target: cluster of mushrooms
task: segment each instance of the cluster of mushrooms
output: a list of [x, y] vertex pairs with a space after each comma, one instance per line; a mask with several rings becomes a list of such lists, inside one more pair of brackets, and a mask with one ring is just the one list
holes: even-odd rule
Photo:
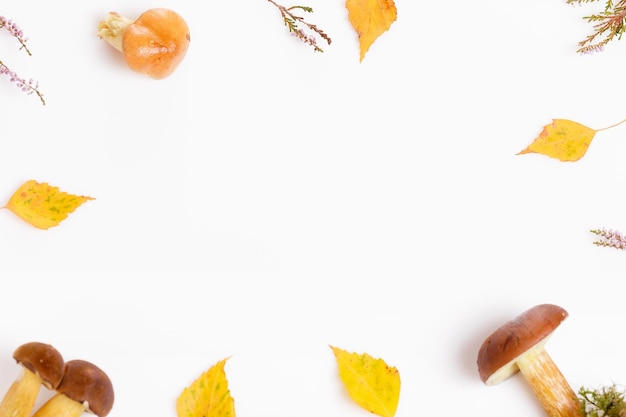
[[[92, 363], [82, 360], [71, 360], [66, 362], [61, 355], [55, 348], [48, 344], [37, 342], [29, 342], [18, 347], [13, 354], [15, 361], [23, 368], [21, 376], [13, 382], [0, 402], [0, 417], [78, 417], [84, 412], [92, 413], [100, 417], [105, 417], [112, 408], [114, 400], [114, 393], [111, 381], [105, 372]], [[38, 409], [34, 410], [41, 386], [56, 392]]]
[[549, 417], [584, 417], [584, 411], [576, 394], [545, 349], [545, 344], [552, 333], [569, 314], [562, 308], [552, 304], [541, 304], [531, 308], [499, 328], [485, 340], [479, 350], [477, 362], [480, 379], [487, 385], [495, 385], [520, 372], [537, 397]]

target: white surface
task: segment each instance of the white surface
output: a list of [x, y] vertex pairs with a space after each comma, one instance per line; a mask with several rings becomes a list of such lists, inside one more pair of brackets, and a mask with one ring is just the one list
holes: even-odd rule
[[[499, 325], [536, 303], [557, 303], [571, 315], [546, 346], [574, 387], [626, 381], [622, 327], [626, 312], [622, 290], [626, 253], [593, 246], [589, 229], [604, 226], [626, 231], [624, 191], [626, 146], [624, 126], [599, 133], [582, 161], [567, 165], [539, 155], [517, 156], [553, 118], [568, 118], [598, 129], [625, 118], [618, 79], [626, 43], [612, 43], [603, 54], [579, 56], [575, 46], [591, 29], [581, 18], [596, 6], [571, 7], [560, 1], [421, 2], [396, 0], [399, 18], [359, 64], [357, 41], [341, 1], [306, 1], [315, 11], [306, 17], [330, 34], [334, 42], [319, 55], [287, 34], [277, 10], [266, 1], [180, 2], [54, 2], [5, 0], [1, 14], [18, 22], [30, 38], [31, 58], [5, 33], [0, 33], [1, 60], [24, 76], [38, 79], [47, 101], [45, 107], [1, 78], [0, 200], [5, 200], [27, 179], [49, 182], [67, 192], [94, 196], [58, 227], [41, 232], [4, 210], [0, 210], [0, 268], [3, 285], [0, 319], [0, 390], [5, 391], [18, 372], [10, 354], [20, 344], [34, 339], [54, 344], [66, 358], [83, 358], [99, 364], [112, 378], [118, 395], [111, 416], [175, 416], [175, 400], [181, 390], [217, 361], [230, 356], [226, 369], [238, 416], [367, 416], [344, 393], [329, 344], [382, 358], [400, 370], [402, 391], [397, 417], [465, 412], [487, 416], [539, 416], [543, 413], [520, 377], [493, 388], [481, 385], [475, 366], [476, 353], [484, 338]], [[134, 74], [94, 32], [100, 18], [112, 9], [130, 17], [156, 5], [175, 9], [189, 22], [192, 40], [187, 58], [170, 78], [157, 82]]]

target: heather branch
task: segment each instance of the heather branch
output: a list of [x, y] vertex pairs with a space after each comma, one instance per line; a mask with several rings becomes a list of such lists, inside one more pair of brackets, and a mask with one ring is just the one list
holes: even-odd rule
[[9, 20], [2, 16], [0, 16], [0, 29], [2, 28], [6, 29], [9, 33], [19, 41], [21, 45], [20, 49], [24, 49], [28, 54], [28, 55], [32, 55], [30, 51], [26, 45], [28, 38], [24, 36], [23, 32], [13, 21]]
[[11, 82], [15, 83], [18, 88], [19, 88], [28, 95], [35, 93], [39, 98], [45, 106], [45, 101], [42, 94], [38, 88], [39, 87], [38, 82], [32, 79], [26, 80], [18, 76], [15, 72], [11, 70], [0, 60], [0, 74], [9, 76]]
[[[568, 4], [572, 4], [579, 3], [577, 4], [585, 3], [589, 3], [594, 2], [599, 0], [566, 0], [566, 3]], [[608, 0], [609, 4], [612, 0]]]
[[593, 244], [597, 246], [607, 247], [611, 247], [617, 249], [626, 250], [626, 237], [620, 232], [615, 230], [602, 228], [600, 229], [594, 229], [589, 231], [598, 236], [598, 240], [594, 241]]
[[[332, 41], [330, 37], [322, 30], [315, 25], [307, 22], [303, 17], [295, 15], [292, 11], [298, 9], [311, 14], [314, 10], [310, 7], [297, 5], [297, 6], [286, 7], [278, 4], [272, 0], [267, 0], [271, 3], [276, 6], [279, 10], [283, 19], [284, 23], [288, 28], [290, 33], [298, 38], [305, 43], [310, 45], [318, 52], [324, 52], [317, 44], [316, 34], [330, 45]], [[307, 33], [297, 25], [300, 24], [304, 25], [311, 33]]]
[[[29, 95], [35, 93], [45, 106], [45, 101], [41, 92], [40, 93], [38, 82], [32, 79], [27, 80], [19, 76], [0, 60], [0, 75], [7, 75], [14, 84], [24, 92]], [[24, 49], [29, 56], [32, 55], [26, 44], [28, 38], [24, 36], [23, 32], [13, 21], [9, 20], [2, 16], [0, 16], [0, 29], [6, 29], [12, 36], [18, 40], [21, 45], [20, 49]]]
[[[605, 45], [615, 39], [619, 40], [626, 31], [626, 0], [620, 0], [616, 3], [611, 0], [606, 0], [604, 11], [600, 13], [586, 16], [583, 18], [593, 24], [594, 33], [590, 35], [585, 39], [578, 43], [579, 48], [578, 53], [588, 53], [602, 51]], [[567, 4], [580, 3], [588, 3], [596, 0], [567, 0]]]

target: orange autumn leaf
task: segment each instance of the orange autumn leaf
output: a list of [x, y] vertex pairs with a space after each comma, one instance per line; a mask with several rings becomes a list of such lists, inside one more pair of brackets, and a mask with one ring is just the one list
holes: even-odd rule
[[339, 369], [339, 375], [353, 401], [366, 410], [383, 417], [393, 417], [396, 412], [399, 400], [400, 390], [400, 377], [397, 368], [388, 366], [382, 359], [375, 359], [366, 353], [362, 354], [350, 353], [338, 348], [331, 346], [336, 358]]
[[397, 17], [397, 10], [393, 0], [346, 0], [346, 8], [348, 9], [349, 19], [358, 36], [360, 45], [360, 61], [362, 61], [370, 47], [376, 40], [381, 35], [388, 30]]
[[33, 180], [29, 180], [22, 185], [12, 196], [4, 208], [8, 209], [33, 226], [42, 229], [46, 229], [56, 226], [78, 207], [88, 200], [93, 200], [93, 197], [83, 196], [77, 196], [60, 191], [58, 187], [52, 186], [46, 183], [39, 183]]
[[220, 361], [205, 372], [188, 387], [184, 389], [177, 399], [176, 408], [178, 417], [235, 417], [234, 399], [231, 397], [224, 369], [227, 358]]

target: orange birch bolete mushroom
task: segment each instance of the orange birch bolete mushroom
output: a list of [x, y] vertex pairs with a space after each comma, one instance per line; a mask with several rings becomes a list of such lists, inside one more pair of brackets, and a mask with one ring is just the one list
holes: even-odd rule
[[487, 385], [495, 385], [520, 372], [523, 376], [540, 402], [549, 417], [582, 417], [583, 413], [581, 405], [574, 391], [546, 351], [544, 346], [551, 334], [569, 314], [563, 308], [550, 304], [542, 304], [533, 307], [502, 326], [486, 339], [479, 350], [477, 362], [480, 378]]
[[126, 62], [133, 71], [158, 79], [166, 78], [177, 68], [184, 58], [188, 49], [190, 41], [190, 34], [188, 26], [184, 19], [177, 13], [171, 10], [163, 8], [155, 8], [146, 11], [133, 21], [115, 12], [111, 12], [99, 23], [97, 35], [123, 54]]

